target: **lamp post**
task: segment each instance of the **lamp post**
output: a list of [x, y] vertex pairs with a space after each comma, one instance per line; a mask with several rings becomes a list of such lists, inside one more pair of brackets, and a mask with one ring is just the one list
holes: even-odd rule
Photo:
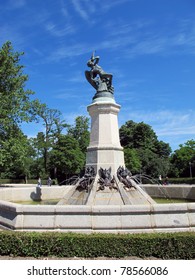
[[193, 163], [189, 162], [190, 175], [190, 178], [192, 178], [192, 164]]

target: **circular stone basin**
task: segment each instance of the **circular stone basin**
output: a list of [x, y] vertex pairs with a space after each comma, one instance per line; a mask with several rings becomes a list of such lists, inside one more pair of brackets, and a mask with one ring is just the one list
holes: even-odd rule
[[[39, 190], [35, 187], [26, 187], [0, 188], [0, 228], [12, 230], [26, 231], [57, 231], [91, 233], [99, 232], [120, 233], [164, 232], [189, 231], [195, 231], [195, 203], [191, 203], [195, 198], [195, 185], [170, 185], [165, 187], [156, 185], [143, 185], [141, 186], [152, 198], [165, 197], [166, 204], [161, 203], [147, 204], [111, 205], [53, 205], [62, 198], [66, 198], [72, 191], [72, 186], [58, 186], [50, 187], [44, 186]], [[28, 201], [35, 200], [34, 205], [27, 205]], [[35, 203], [50, 203], [50, 200], [52, 204], [36, 205]], [[172, 201], [167, 201], [166, 197], [171, 197], [173, 203], [169, 203]], [[136, 194], [132, 191], [132, 196]], [[178, 201], [178, 198], [183, 200]], [[22, 206], [21, 202], [25, 203]]]

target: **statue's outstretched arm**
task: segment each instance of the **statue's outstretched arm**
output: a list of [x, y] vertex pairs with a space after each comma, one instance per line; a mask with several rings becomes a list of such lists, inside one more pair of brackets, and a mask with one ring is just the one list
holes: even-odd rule
[[97, 56], [95, 57], [94, 58], [94, 65], [98, 64], [100, 59], [100, 58], [101, 57]]

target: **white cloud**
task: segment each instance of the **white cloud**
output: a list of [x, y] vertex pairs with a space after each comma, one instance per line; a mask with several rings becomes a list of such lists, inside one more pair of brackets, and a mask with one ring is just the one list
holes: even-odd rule
[[51, 22], [50, 22], [46, 24], [45, 27], [48, 32], [50, 32], [51, 35], [58, 37], [62, 37], [68, 34], [71, 34], [75, 32], [75, 30], [74, 26], [70, 24], [66, 24], [66, 26], [62, 28], [58, 26]]
[[21, 36], [20, 31], [14, 26], [15, 27], [11, 26], [4, 24], [6, 25], [1, 25], [0, 30], [1, 37], [0, 38], [0, 43], [2, 44], [6, 42], [7, 41], [12, 41], [13, 44], [14, 42], [14, 47], [18, 48], [19, 49], [23, 48], [23, 46], [25, 43], [25, 38]]
[[[110, 20], [104, 27], [108, 35], [106, 40], [108, 41], [102, 42], [102, 47], [109, 48], [120, 47], [123, 52], [127, 57], [131, 58], [142, 55], [155, 54], [167, 55], [188, 53], [191, 54], [195, 54], [195, 23], [194, 19], [182, 20], [174, 22], [170, 21], [166, 22], [163, 30], [154, 28], [158, 23], [153, 20], [145, 20], [145, 18], [134, 21], [127, 22], [123, 19], [117, 20]], [[172, 29], [169, 27], [174, 23], [174, 28]]]
[[75, 112], [63, 113], [63, 117], [66, 122], [71, 125], [73, 125], [75, 123], [75, 119], [79, 116], [84, 116], [89, 117], [88, 113], [87, 112], [86, 106], [81, 106], [83, 105], [79, 106]]
[[68, 19], [71, 17], [66, 5], [66, 0], [63, 1], [63, 0], [61, 2], [61, 12], [64, 17]]
[[26, 0], [16, 0], [18, 1], [14, 0], [9, 0], [6, 7], [9, 9], [16, 9], [23, 8], [26, 4]]
[[85, 9], [84, 5], [86, 1], [78, 0], [72, 0], [73, 5], [76, 11], [80, 16], [82, 19], [83, 17], [83, 19], [88, 21], [89, 19], [89, 9], [87, 9], [87, 6]]
[[175, 127], [163, 128], [158, 130], [158, 135], [160, 136], [164, 136], [164, 135], [168, 136], [173, 135], [194, 135], [194, 139], [195, 137], [195, 125], [187, 125], [189, 126], [184, 127], [186, 126], [182, 127], [183, 126]]
[[84, 73], [85, 72], [75, 71], [74, 76], [70, 78], [66, 78], [66, 82], [75, 83], [73, 84], [77, 83], [81, 84], [85, 83], [86, 85], [86, 81]]
[[[188, 53], [195, 54], [195, 25], [192, 21], [190, 27], [190, 21], [185, 29], [178, 24], [174, 31], [170, 31], [167, 25], [167, 32], [158, 32], [155, 27], [156, 22], [147, 20], [139, 20], [126, 23], [125, 21], [121, 20], [118, 22], [109, 21], [104, 28], [106, 36], [99, 42], [95, 41], [89, 42], [80, 40], [80, 43], [70, 44], [65, 44], [61, 42], [56, 50], [48, 56], [48, 60], [57, 61], [74, 56], [82, 55], [98, 48], [98, 51], [103, 50], [118, 51], [120, 48], [120, 57], [132, 58], [143, 55], [167, 55]], [[58, 26], [52, 22], [50, 22], [45, 25], [48, 32], [57, 37], [62, 37], [68, 34], [72, 34], [76, 35], [80, 30], [80, 26], [75, 26], [69, 23], [64, 27]], [[87, 2], [85, 1], [79, 1], [73, 0], [74, 6], [75, 4], [78, 10], [80, 8], [80, 14]], [[93, 9], [91, 3], [91, 8], [87, 7], [85, 11], [85, 16], [86, 20], [89, 19]]]
[[92, 0], [94, 1], [88, 0], [71, 0], [74, 8], [77, 13], [82, 19], [91, 24], [95, 23], [98, 19], [98, 15], [101, 14], [108, 12], [111, 9], [116, 6], [124, 4], [126, 2], [131, 1], [135, 1], [133, 0], [111, 0], [113, 1], [107, 0], [102, 1], [96, 0]]
[[121, 112], [122, 116], [122, 119], [131, 120], [135, 121], [136, 122], [142, 122], [142, 121], [152, 126], [155, 131], [159, 136], [172, 135], [194, 135], [195, 137], [195, 112], [191, 111], [191, 110], [187, 112], [175, 111], [164, 110], [160, 111], [134, 111], [133, 109], [133, 112]]
[[134, 0], [111, 0], [113, 1], [107, 0], [109, 1], [103, 1], [102, 4], [104, 10], [109, 10], [116, 6], [124, 4], [126, 2], [132, 1], [130, 2], [136, 1]]
[[78, 93], [77, 95], [74, 91], [70, 90], [69, 92], [66, 88], [66, 91], [62, 93], [57, 94], [56, 93], [55, 98], [59, 99], [68, 100], [69, 102], [70, 98], [72, 100], [74, 98], [78, 98]]

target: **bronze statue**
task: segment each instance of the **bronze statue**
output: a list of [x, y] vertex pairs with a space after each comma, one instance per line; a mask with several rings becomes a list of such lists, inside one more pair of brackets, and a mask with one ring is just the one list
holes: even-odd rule
[[94, 168], [91, 166], [92, 167], [87, 167], [85, 171], [85, 173], [83, 177], [79, 179], [77, 184], [77, 186], [78, 184], [77, 189], [83, 190], [87, 190], [85, 191], [88, 192], [90, 187], [90, 186], [95, 179], [95, 174], [96, 176]]
[[136, 188], [136, 185], [134, 179], [133, 181], [133, 177], [130, 171], [126, 168], [120, 166], [117, 171], [117, 176], [120, 182], [123, 183], [126, 188]]
[[104, 187], [109, 187], [109, 189], [117, 189], [117, 187], [115, 185], [115, 181], [114, 177], [111, 176], [111, 167], [108, 169], [104, 169], [100, 167], [99, 171], [99, 175], [100, 177], [98, 181], [99, 185], [99, 187], [98, 191], [103, 190], [106, 188]]
[[87, 62], [87, 66], [91, 68], [91, 70], [89, 71], [85, 71], [85, 74], [86, 78], [91, 85], [97, 90], [97, 92], [107, 91], [113, 94], [114, 90], [114, 89], [112, 85], [112, 81], [113, 75], [109, 73], [107, 73], [98, 65], [100, 58], [99, 56], [95, 56], [93, 52], [92, 55], [89, 61]]

